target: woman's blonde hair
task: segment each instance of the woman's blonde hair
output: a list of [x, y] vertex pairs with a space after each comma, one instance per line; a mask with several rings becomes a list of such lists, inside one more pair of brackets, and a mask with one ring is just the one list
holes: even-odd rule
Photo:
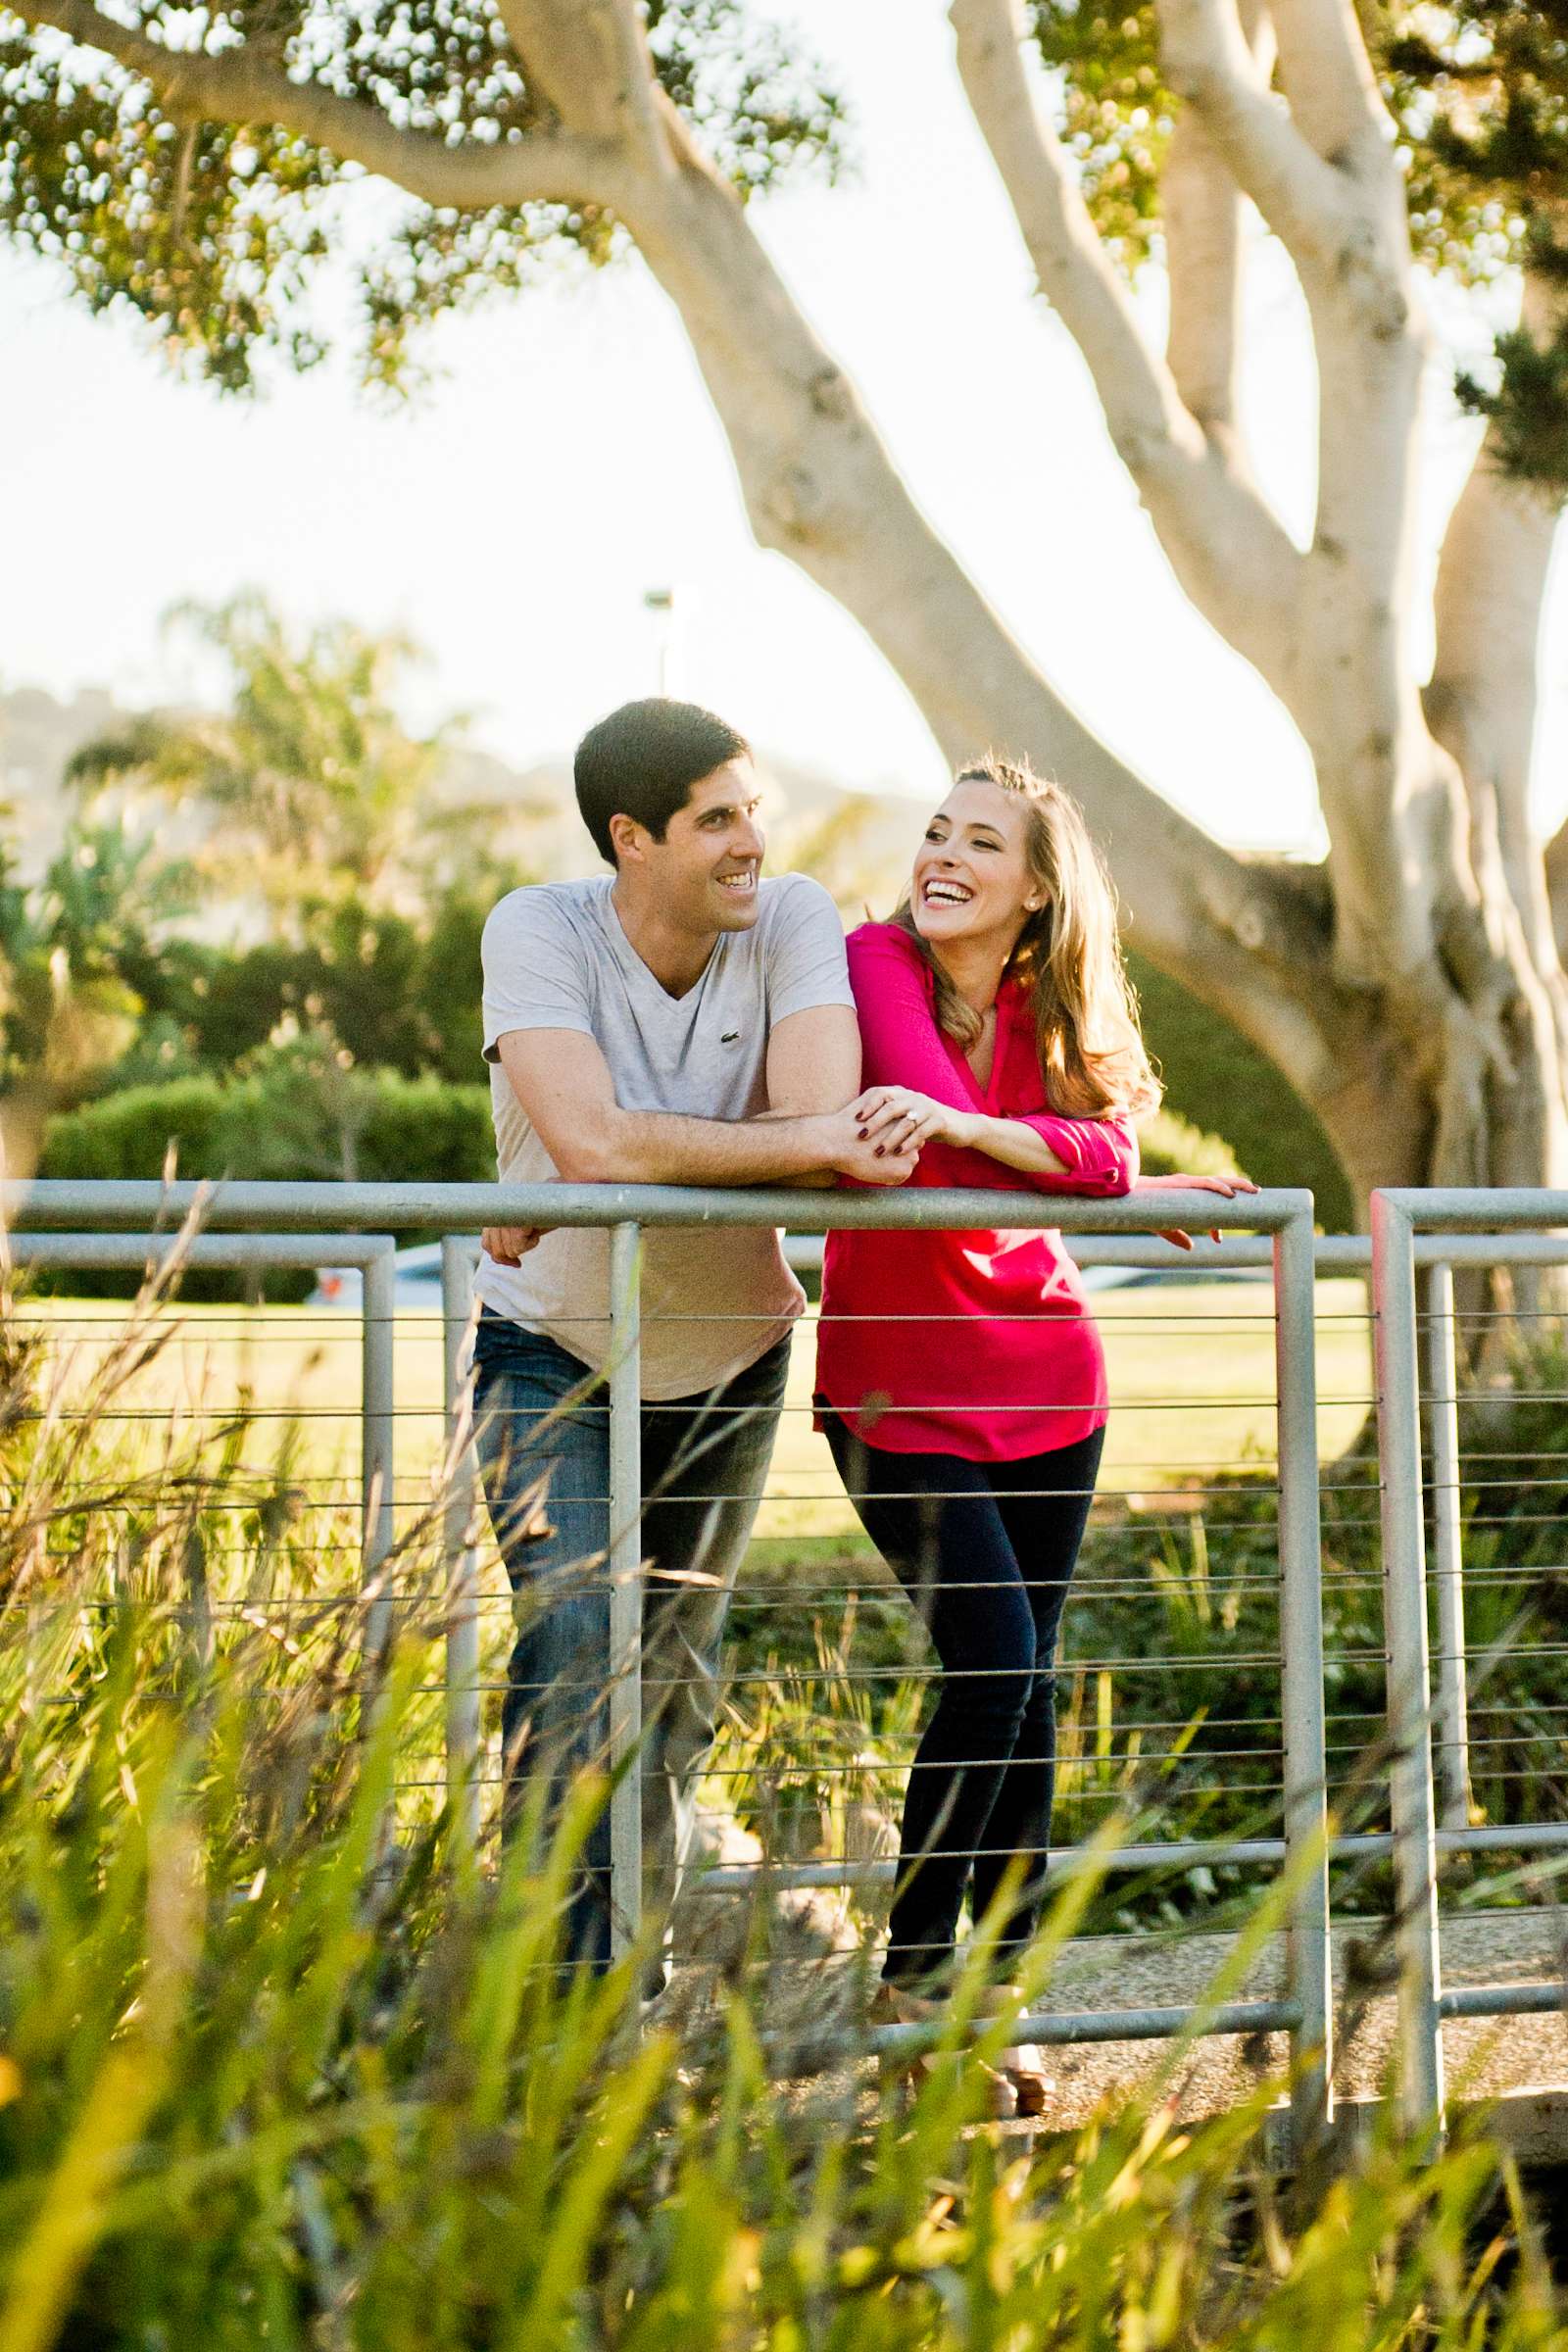
[[[960, 768], [955, 782], [987, 781], [1024, 804], [1026, 860], [1032, 879], [1044, 894], [1043, 907], [1028, 916], [1006, 967], [1031, 993], [1039, 1057], [1053, 1107], [1067, 1115], [1096, 1117], [1114, 1110], [1141, 1115], [1157, 1107], [1162, 1092], [1142, 1041], [1136, 998], [1120, 953], [1113, 884], [1075, 803], [1055, 783], [1035, 775], [1027, 764], [988, 754]], [[916, 928], [907, 890], [892, 918], [911, 936], [934, 975], [936, 1014], [940, 1027], [966, 1051], [980, 1034], [981, 1019], [956, 989]]]

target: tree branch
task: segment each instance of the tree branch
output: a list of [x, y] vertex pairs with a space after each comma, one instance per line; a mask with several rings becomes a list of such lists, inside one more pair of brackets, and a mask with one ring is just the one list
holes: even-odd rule
[[1288, 632], [1286, 620], [1301, 559], [1255, 486], [1184, 407], [1170, 369], [1150, 350], [1124, 287], [1102, 246], [1053, 122], [1035, 101], [1024, 64], [1024, 31], [1017, 0], [951, 0], [960, 78], [1006, 189], [1040, 283], [1088, 364], [1118, 453], [1135, 480], [1167, 555], [1200, 610], [1265, 675]]
[[1167, 364], [1186, 407], [1206, 433], [1225, 436], [1236, 423], [1236, 377], [1240, 302], [1241, 197], [1211, 131], [1194, 109], [1184, 108], [1176, 122], [1161, 174], [1161, 199], [1169, 295]]
[[[1556, 956], [1545, 871], [1530, 822], [1528, 797], [1537, 710], [1540, 620], [1547, 571], [1557, 532], [1558, 510], [1544, 493], [1507, 479], [1498, 467], [1497, 427], [1489, 427], [1445, 533], [1435, 592], [1437, 646], [1432, 677], [1424, 696], [1428, 724], [1459, 763], [1475, 824], [1499, 857], [1538, 969], [1549, 971]], [[1568, 306], [1562, 290], [1537, 271], [1526, 270], [1520, 322], [1531, 331], [1549, 336]]]
[[[1177, 117], [1160, 180], [1169, 293], [1167, 362], [1183, 402], [1204, 430], [1234, 449], [1236, 376], [1241, 296], [1241, 193], [1209, 126], [1194, 108], [1184, 107]], [[1267, 87], [1273, 47], [1272, 24], [1258, 0], [1244, 0], [1241, 20], [1260, 86]]]
[[529, 77], [566, 125], [628, 149], [640, 168], [658, 177], [670, 177], [676, 170], [643, 24], [632, 0], [499, 0], [501, 15]]
[[1303, 989], [1293, 984], [1287, 940], [1318, 921], [1304, 885], [1235, 857], [1132, 773], [1028, 658], [913, 501], [851, 383], [785, 287], [733, 191], [708, 167], [688, 133], [675, 191], [637, 190], [622, 217], [654, 274], [679, 312], [732, 452], [753, 528], [760, 543], [785, 555], [857, 619], [904, 682], [948, 758], [957, 761], [990, 743], [1024, 754], [1074, 791], [1109, 855], [1140, 950], [1222, 1006], [1309, 1092], [1333, 1066], [1337, 993], [1326, 971]]
[[1359, 175], [1369, 172], [1397, 174], [1388, 117], [1350, 0], [1271, 0], [1271, 14], [1279, 48], [1280, 75], [1295, 122], [1313, 150], [1333, 167]]
[[1232, 0], [1158, 0], [1162, 36], [1162, 63], [1169, 86], [1200, 116], [1232, 174], [1299, 266], [1333, 281], [1354, 284], [1371, 276], [1385, 301], [1387, 294], [1373, 225], [1353, 184], [1314, 149], [1294, 120], [1277, 105], [1260, 81]]
[[34, 25], [54, 28], [81, 46], [99, 51], [148, 82], [171, 121], [269, 122], [299, 133], [338, 157], [397, 183], [421, 201], [440, 208], [478, 210], [535, 202], [593, 202], [613, 208], [622, 174], [616, 151], [607, 144], [558, 131], [531, 134], [517, 141], [451, 146], [432, 134], [398, 126], [379, 107], [341, 97], [308, 80], [299, 80], [241, 46], [219, 53], [176, 52], [104, 14], [89, 0], [14, 0], [13, 13]]

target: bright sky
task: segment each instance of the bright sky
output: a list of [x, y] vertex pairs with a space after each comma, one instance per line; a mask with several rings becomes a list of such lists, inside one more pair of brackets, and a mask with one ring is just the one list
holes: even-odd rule
[[[7, 561], [0, 568], [0, 682], [67, 690], [99, 682], [137, 702], [178, 691], [157, 629], [167, 605], [259, 583], [287, 612], [407, 629], [432, 653], [431, 705], [473, 712], [478, 737], [518, 766], [564, 751], [606, 708], [658, 685], [656, 631], [643, 593], [673, 582], [681, 600], [674, 689], [715, 706], [768, 752], [820, 768], [848, 786], [940, 791], [944, 768], [914, 706], [856, 624], [787, 563], [753, 546], [727, 452], [674, 315], [639, 264], [558, 282], [446, 324], [429, 352], [444, 379], [412, 413], [378, 413], [335, 370], [282, 382], [249, 407], [174, 381], [126, 327], [93, 321], [67, 304], [48, 271], [0, 261], [0, 443], [9, 453]], [[1038, 298], [991, 165], [958, 92], [941, 0], [776, 0], [852, 97], [859, 172], [850, 186], [791, 193], [759, 207], [755, 219], [816, 325], [853, 372], [918, 499], [1058, 686], [1147, 778], [1225, 839], [1295, 847], [1316, 840], [1309, 772], [1294, 727], [1182, 598], [1113, 454], [1074, 346]], [[1247, 403], [1260, 472], [1293, 528], [1304, 524], [1311, 493], [1312, 386], [1298, 293], [1278, 255], [1264, 248], [1247, 326]], [[1450, 351], [1434, 372], [1422, 524], [1429, 562], [1475, 439], [1448, 397], [1453, 349], [1486, 347], [1476, 311], [1451, 297], [1439, 303]], [[1543, 814], [1557, 814], [1568, 791], [1568, 609], [1560, 564], [1547, 613], [1538, 775]], [[1156, 329], [1162, 290], [1152, 281], [1141, 297]]]

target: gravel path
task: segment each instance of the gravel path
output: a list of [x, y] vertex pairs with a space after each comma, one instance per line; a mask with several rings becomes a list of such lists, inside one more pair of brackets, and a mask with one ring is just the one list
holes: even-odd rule
[[[749, 1975], [762, 2018], [783, 2044], [854, 2037], [865, 2011], [869, 1955], [834, 1904], [818, 1894], [777, 1894], [769, 1954], [753, 1976], [743, 1955], [747, 1904], [711, 1898], [692, 1904], [677, 1945], [682, 1961], [667, 2000], [670, 2023], [693, 2031], [708, 2012], [716, 1976]], [[1236, 1948], [1231, 1935], [1145, 1935], [1078, 1939], [1064, 1947], [1050, 1986], [1050, 2007], [1096, 2010], [1187, 2005], [1200, 1998]], [[1460, 2102], [1552, 2087], [1568, 2153], [1568, 2015], [1451, 2021], [1443, 2028], [1449, 2098]], [[1383, 2091], [1395, 2044], [1396, 2018], [1387, 1931], [1372, 1919], [1335, 1926], [1336, 2094], [1341, 2100], [1377, 2098]], [[1443, 1964], [1445, 1985], [1568, 1979], [1568, 1908], [1456, 1912], [1444, 1920]], [[1128, 2091], [1169, 2063], [1167, 2042], [1112, 2041], [1051, 2049], [1048, 2062], [1056, 2083], [1049, 2124], [1066, 2130], [1085, 2120], [1107, 2097]], [[1173, 2086], [1183, 2115], [1194, 2117], [1228, 2107], [1289, 2062], [1286, 2035], [1207, 2037], [1183, 2058]], [[789, 2097], [848, 2114], [870, 2087], [863, 2066], [802, 2082]], [[1283, 1938], [1267, 1942], [1230, 1998], [1266, 1999], [1285, 1994]]]
[[[1090, 2008], [1173, 2005], [1197, 1999], [1234, 1948], [1233, 1936], [1200, 1936], [1166, 1940], [1141, 1937], [1088, 1939], [1067, 1947], [1052, 1985], [1052, 2005]], [[1454, 2098], [1483, 2098], [1540, 2086], [1568, 2086], [1568, 2017], [1558, 2014], [1502, 2019], [1449, 2021], [1443, 2029], [1448, 2088]], [[1337, 1927], [1334, 1938], [1336, 2007], [1339, 2025], [1335, 2086], [1341, 2098], [1376, 2097], [1382, 2090], [1396, 2036], [1394, 1988], [1362, 1988], [1383, 1974], [1389, 1946], [1374, 1921]], [[1446, 1985], [1559, 1980], [1568, 1974], [1568, 1919], [1558, 1910], [1514, 1910], [1454, 1916], [1443, 1927], [1444, 1980]], [[1052, 2052], [1059, 2094], [1054, 2120], [1067, 2126], [1083, 2119], [1106, 2093], [1128, 2087], [1158, 2068], [1164, 2055], [1158, 2044], [1114, 2042]], [[1261, 2072], [1284, 2067], [1288, 2045], [1282, 2034], [1248, 2042], [1237, 2037], [1207, 2038], [1185, 2063], [1181, 2079], [1183, 2110], [1197, 2115], [1228, 2105], [1254, 2086]], [[1284, 1996], [1284, 1943], [1275, 1937], [1250, 1972], [1237, 1998]], [[1357, 1981], [1352, 1999], [1347, 1978]]]

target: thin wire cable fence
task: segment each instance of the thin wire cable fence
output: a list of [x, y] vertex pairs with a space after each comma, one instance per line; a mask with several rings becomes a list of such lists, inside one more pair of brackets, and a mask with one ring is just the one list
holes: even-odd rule
[[[1279, 1838], [1284, 1741], [1278, 1689], [1278, 1486], [1270, 1471], [1275, 1320], [1268, 1282], [1194, 1285], [1167, 1246], [1160, 1268], [1116, 1267], [1151, 1284], [1096, 1294], [1115, 1401], [1111, 1446], [1066, 1609], [1060, 1677], [1057, 1843], [1078, 1844], [1110, 1810], [1137, 1800], [1155, 1838]], [[176, 1292], [159, 1301], [160, 1346], [141, 1392], [92, 1401], [96, 1428], [123, 1436], [130, 1459], [149, 1435], [175, 1428], [218, 1448], [245, 1491], [209, 1493], [202, 1551], [210, 1618], [250, 1623], [262, 1608], [285, 1622], [362, 1608], [366, 1544], [362, 1417], [367, 1341], [386, 1322], [398, 1368], [391, 1461], [369, 1475], [386, 1483], [376, 1593], [396, 1606], [428, 1599], [451, 1427], [440, 1296], [374, 1313], [362, 1274], [387, 1244], [328, 1235], [278, 1251], [302, 1281], [330, 1266], [335, 1305], [189, 1303]], [[774, 1863], [887, 1864], [902, 1791], [937, 1670], [917, 1616], [858, 1527], [810, 1411], [815, 1307], [801, 1320], [772, 1476], [731, 1607], [724, 1711], [703, 1792], [715, 1819], [739, 1819]], [[482, 1509], [473, 1509], [466, 1607], [475, 1622], [479, 1657], [469, 1686], [485, 1730], [473, 1776], [486, 1833], [493, 1829], [504, 1773], [496, 1723], [517, 1608]], [[89, 1299], [59, 1298], [23, 1306], [12, 1326], [49, 1336], [68, 1382], [85, 1379], [123, 1327]], [[1332, 1318], [1351, 1336], [1327, 1412], [1348, 1431], [1369, 1409], [1367, 1317], [1343, 1307]], [[1180, 1395], [1152, 1390], [1181, 1342], [1203, 1343]], [[1213, 1872], [1198, 1864], [1161, 1906], [1199, 1910]], [[186, 1250], [184, 1270], [211, 1276], [231, 1249], [211, 1235]], [[432, 1753], [412, 1759], [402, 1791], [425, 1796], [443, 1784]], [[1152, 1414], [1180, 1414], [1207, 1450], [1193, 1458]], [[24, 1260], [71, 1258], [58, 1238], [18, 1243]], [[126, 1265], [149, 1246], [124, 1235], [97, 1250]], [[1226, 1712], [1242, 1673], [1250, 1677], [1247, 1714]], [[1218, 1886], [1246, 1885], [1248, 1865], [1222, 1865]], [[459, 1240], [460, 1280], [467, 1281], [476, 1251]], [[346, 1589], [322, 1589], [322, 1564], [335, 1563]], [[419, 1696], [447, 1700], [446, 1681], [418, 1686]], [[725, 1499], [688, 1481], [694, 1501]], [[244, 1523], [231, 1538], [212, 1518]], [[812, 1274], [810, 1243], [795, 1250]]]
[[[1181, 1266], [1125, 1204], [1066, 1204], [1075, 1251], [1117, 1272], [1093, 1298], [1111, 1372], [1110, 1440], [1062, 1624], [1055, 1840], [1062, 1861], [1109, 1819], [1134, 1821], [1091, 1926], [1188, 1938], [1233, 1922], [1330, 1800], [1338, 1815], [1336, 1907], [1396, 1922], [1413, 2100], [1433, 2093], [1431, 2045], [1442, 2020], [1548, 2007], [1555, 1984], [1442, 1986], [1439, 1910], [1539, 1903], [1568, 1846], [1568, 1703], [1562, 1701], [1568, 1353], [1551, 1306], [1455, 1303], [1453, 1277], [1503, 1257], [1539, 1264], [1568, 1255], [1560, 1237], [1474, 1228], [1568, 1223], [1568, 1201], [1536, 1196], [1453, 1196], [1471, 1231], [1421, 1231], [1451, 1197], [1387, 1197], [1369, 1320], [1364, 1241], [1316, 1243], [1300, 1196], [1235, 1206], [1274, 1223], [1294, 1291], [1268, 1238], [1236, 1238]], [[25, 1477], [8, 1497], [24, 1562], [5, 1605], [31, 1623], [51, 1570], [92, 1536], [107, 1572], [79, 1608], [104, 1622], [144, 1602], [151, 1530], [181, 1530], [184, 1638], [211, 1657], [229, 1640], [325, 1657], [345, 1710], [366, 1708], [396, 1625], [431, 1639], [396, 1789], [400, 1824], [429, 1822], [449, 1799], [477, 1837], [494, 1833], [505, 1776], [497, 1727], [517, 1609], [479, 1502], [466, 1420], [473, 1225], [537, 1215], [541, 1204], [503, 1188], [40, 1187], [17, 1200], [30, 1225], [12, 1242], [18, 1271], [167, 1268], [136, 1309], [23, 1292], [5, 1320], [10, 1356], [31, 1350], [40, 1376], [10, 1413], [15, 1458], [92, 1468], [80, 1507], [28, 1522]], [[858, 1528], [810, 1413], [811, 1312], [797, 1328], [773, 1471], [731, 1603], [716, 1739], [706, 1765], [695, 1918], [713, 1895], [794, 1896], [825, 1969], [858, 1966], [887, 1901], [898, 1814], [937, 1674], [920, 1620]], [[613, 1446], [607, 1493], [587, 1498], [607, 1506], [617, 1649], [611, 1734], [623, 1760], [676, 1685], [654, 1654], [639, 1678], [627, 1673], [628, 1598], [640, 1608], [642, 1494]], [[1252, 1985], [1254, 2031], [1326, 2018], [1326, 1881], [1292, 1915], [1292, 1965]], [[605, 1192], [551, 1198], [575, 1223], [611, 1222], [623, 1277], [635, 1264], [637, 1226], [765, 1213], [734, 1197]], [[281, 1265], [298, 1292], [333, 1267], [338, 1306], [188, 1300], [167, 1275], [171, 1254], [189, 1279]], [[444, 1232], [424, 1307], [399, 1290], [392, 1232]], [[632, 1427], [624, 1346], [612, 1378], [612, 1422]], [[615, 1295], [619, 1341], [640, 1344], [634, 1284]], [[689, 1494], [706, 1510], [731, 1499], [697, 1462]], [[608, 1567], [590, 1560], [530, 1600], [535, 1609]], [[194, 1225], [177, 1243], [137, 1232], [190, 1210]], [[1381, 1454], [1367, 1442], [1375, 1336]], [[622, 1886], [628, 1838], [624, 1782], [614, 1824]], [[1319, 1677], [1302, 1732], [1301, 1658]]]
[[[446, 1670], [417, 1686], [428, 1712], [400, 1771], [399, 1807], [416, 1819], [449, 1794], [480, 1837], [492, 1830], [505, 1776], [496, 1728], [515, 1609], [477, 1498], [466, 1423], [471, 1250], [459, 1226], [537, 1215], [545, 1204], [468, 1187], [461, 1203], [422, 1188], [234, 1187], [204, 1197], [140, 1188], [35, 1190], [28, 1207], [124, 1225], [192, 1208], [206, 1223], [184, 1246], [191, 1270], [278, 1259], [359, 1272], [359, 1315], [158, 1301], [161, 1347], [122, 1393], [97, 1399], [107, 1442], [133, 1449], [167, 1426], [220, 1449], [232, 1486], [215, 1496], [200, 1564], [204, 1640], [265, 1621], [281, 1643], [342, 1633], [359, 1599], [368, 1654], [355, 1697], [362, 1704], [396, 1620], [412, 1612], [445, 1635]], [[1288, 1842], [1302, 1856], [1323, 1804], [1317, 1612], [1317, 1442], [1308, 1200], [1281, 1195], [1249, 1207], [1295, 1265], [1288, 1294], [1266, 1279], [1180, 1288], [1166, 1330], [1159, 1286], [1102, 1296], [1115, 1411], [1112, 1443], [1063, 1630], [1057, 1823], [1063, 1845], [1127, 1813], [1139, 1824], [1107, 1924], [1127, 1918], [1128, 1872], [1154, 1866], [1164, 1877], [1138, 1924], [1186, 1927], [1230, 1897], [1234, 1871], [1277, 1871]], [[702, 1783], [706, 1900], [751, 1876], [808, 1897], [824, 1962], [853, 1963], [885, 1905], [897, 1815], [935, 1674], [922, 1627], [857, 1528], [810, 1417], [811, 1316], [797, 1331], [772, 1478], [732, 1603], [717, 1734]], [[616, 1303], [609, 1510], [612, 1627], [612, 1741], [625, 1759], [677, 1690], [654, 1647], [640, 1676], [626, 1673], [627, 1588], [640, 1607], [642, 1505], [612, 1433], [640, 1420], [657, 1449], [659, 1413], [628, 1413], [624, 1357], [642, 1346], [633, 1286]], [[1304, 2052], [1326, 2039], [1326, 1909], [1320, 1876], [1293, 1900], [1291, 1982], [1237, 2025], [1291, 2029]], [[728, 1196], [603, 1195], [587, 1200], [552, 1190], [550, 1212], [612, 1225], [623, 1273], [641, 1222], [736, 1221], [780, 1213]], [[439, 1315], [402, 1312], [388, 1230], [444, 1230]], [[33, 1232], [17, 1239], [18, 1260], [132, 1265], [148, 1247], [136, 1234]], [[1110, 1251], [1142, 1274], [1184, 1271], [1125, 1203], [1067, 1203], [1044, 1213], [1121, 1230]], [[1335, 1301], [1351, 1353], [1332, 1364], [1323, 1418], [1348, 1439], [1366, 1412], [1365, 1329], [1346, 1298]], [[103, 1307], [25, 1306], [89, 1379], [94, 1350], [114, 1344]], [[1208, 1517], [1240, 1461], [1247, 1508], [1220, 1530]], [[610, 1808], [619, 1886], [628, 1879], [625, 1780]], [[721, 1510], [729, 1496], [695, 1464], [697, 1506]], [[1294, 1609], [1295, 1688], [1281, 1676], [1281, 1630]], [[959, 1195], [943, 1220], [972, 1227], [982, 1204]], [[1292, 1366], [1293, 1398], [1276, 1390], [1278, 1366]], [[833, 1216], [867, 1219], [859, 1201]]]
[[[1372, 1222], [1383, 1561], [1388, 1591], [1389, 1687], [1402, 2091], [1411, 2118], [1424, 2127], [1445, 2112], [1447, 2025], [1460, 2020], [1551, 2013], [1568, 2004], [1568, 1965], [1533, 1983], [1446, 1984], [1444, 1953], [1479, 1915], [1512, 1916], [1553, 1891], [1568, 1840], [1563, 1741], [1555, 1713], [1568, 1633], [1561, 1611], [1562, 1502], [1551, 1470], [1568, 1450], [1568, 1358], [1551, 1290], [1568, 1258], [1568, 1195], [1544, 1192], [1442, 1190], [1376, 1194]], [[1480, 1269], [1500, 1269], [1526, 1289], [1519, 1320], [1503, 1311], [1512, 1302], [1471, 1298]], [[1515, 1485], [1512, 1463], [1528, 1464], [1529, 1476]]]

